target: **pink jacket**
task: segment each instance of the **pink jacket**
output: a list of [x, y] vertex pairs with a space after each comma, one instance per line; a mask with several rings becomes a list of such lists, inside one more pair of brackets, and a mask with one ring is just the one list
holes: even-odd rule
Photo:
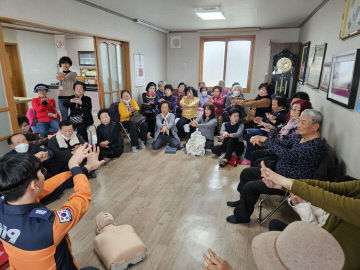
[[205, 103], [208, 104], [213, 104], [215, 108], [215, 113], [217, 117], [222, 115], [224, 108], [225, 99], [224, 97], [220, 97], [216, 98], [213, 96], [209, 98], [209, 100]]

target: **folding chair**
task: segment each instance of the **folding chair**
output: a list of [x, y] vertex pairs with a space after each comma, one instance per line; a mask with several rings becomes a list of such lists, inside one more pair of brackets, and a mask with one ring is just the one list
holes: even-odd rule
[[130, 136], [127, 130], [121, 122], [118, 122], [120, 126], [121, 130], [121, 132], [122, 132], [126, 135], [121, 136], [124, 137], [126, 136], [131, 142], [131, 140]]
[[[340, 173], [341, 169], [340, 168], [338, 159], [335, 151], [330, 145], [326, 143], [327, 152], [324, 157], [319, 166], [315, 172], [313, 178], [322, 181], [328, 181], [335, 178]], [[291, 195], [286, 196], [280, 203], [276, 208], [274, 208], [268, 215], [267, 214], [263, 220], [261, 216], [262, 203], [272, 195], [268, 195], [260, 201], [258, 205], [258, 216], [257, 220], [259, 224], [263, 224], [267, 220], [279, 209], [283, 206]]]
[[269, 213], [262, 219], [261, 210], [262, 212], [262, 205], [264, 201], [268, 199], [271, 195], [269, 194], [259, 202], [258, 207], [258, 216], [257, 220], [259, 224], [263, 224], [265, 222], [278, 210], [285, 204], [290, 196], [291, 195], [286, 196], [280, 203], [278, 206], [277, 206]]

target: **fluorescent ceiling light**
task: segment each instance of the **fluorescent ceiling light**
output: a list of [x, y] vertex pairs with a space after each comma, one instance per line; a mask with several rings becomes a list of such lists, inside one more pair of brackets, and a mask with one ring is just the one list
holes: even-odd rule
[[222, 12], [219, 7], [216, 7], [212, 8], [201, 8], [197, 10], [196, 15], [200, 17], [203, 20], [225, 20], [224, 14]]
[[139, 24], [153, 29], [161, 32], [166, 33], [168, 34], [169, 32], [170, 31], [166, 29], [154, 24], [144, 20], [140, 19], [136, 19], [135, 22]]

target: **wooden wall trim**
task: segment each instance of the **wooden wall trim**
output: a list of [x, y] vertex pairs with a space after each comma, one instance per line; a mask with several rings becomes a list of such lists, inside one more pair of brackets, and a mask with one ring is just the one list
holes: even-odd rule
[[[59, 27], [28, 21], [16, 19], [5, 17], [0, 17], [0, 22], [8, 23], [16, 25], [29, 26], [36, 28], [43, 29], [58, 31], [59, 32], [72, 34], [77, 35], [92, 37], [96, 37], [109, 40], [113, 40], [117, 41], [119, 39], [118, 38], [102, 36], [86, 32], [79, 31], [75, 30], [71, 30]], [[124, 40], [122, 41], [126, 41], [128, 40]]]
[[5, 108], [0, 108], [0, 113], [3, 112], [8, 112], [9, 110], [9, 108], [7, 107], [3, 107]]
[[10, 136], [5, 136], [7, 137], [2, 137], [1, 136], [0, 141], [4, 141], [8, 139]]

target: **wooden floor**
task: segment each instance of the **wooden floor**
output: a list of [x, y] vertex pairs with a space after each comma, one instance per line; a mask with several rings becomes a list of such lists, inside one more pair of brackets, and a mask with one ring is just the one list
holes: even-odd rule
[[[201, 269], [202, 255], [209, 246], [222, 257], [229, 261], [235, 270], [256, 269], [252, 256], [251, 247], [251, 240], [258, 234], [267, 230], [267, 224], [259, 225], [256, 221], [256, 211], [252, 217], [250, 224], [242, 225], [227, 224], [225, 218], [232, 213], [233, 209], [225, 205], [227, 200], [235, 200], [239, 198], [239, 194], [236, 190], [240, 173], [244, 166], [230, 167], [219, 169], [217, 159], [208, 154], [203, 157], [187, 156], [183, 151], [179, 151], [175, 154], [165, 154], [164, 149], [155, 151], [148, 145], [146, 150], [141, 150], [137, 153], [130, 153], [128, 142], [125, 148], [126, 152], [119, 158], [98, 170], [96, 179], [90, 179], [93, 194], [93, 198], [89, 210], [79, 223], [70, 233], [73, 253], [78, 263], [79, 267], [94, 266], [100, 269], [105, 269], [94, 251], [92, 242], [95, 236], [95, 217], [99, 212], [104, 210], [110, 212], [114, 217], [117, 224], [131, 224], [147, 247], [147, 255], [146, 260], [130, 268], [134, 270], [150, 270], [154, 269], [163, 270], [184, 270]], [[67, 190], [61, 199], [49, 205], [50, 209], [61, 206], [74, 190]], [[286, 208], [274, 216], [284, 215]], [[269, 209], [274, 205], [269, 204], [265, 206]]]

